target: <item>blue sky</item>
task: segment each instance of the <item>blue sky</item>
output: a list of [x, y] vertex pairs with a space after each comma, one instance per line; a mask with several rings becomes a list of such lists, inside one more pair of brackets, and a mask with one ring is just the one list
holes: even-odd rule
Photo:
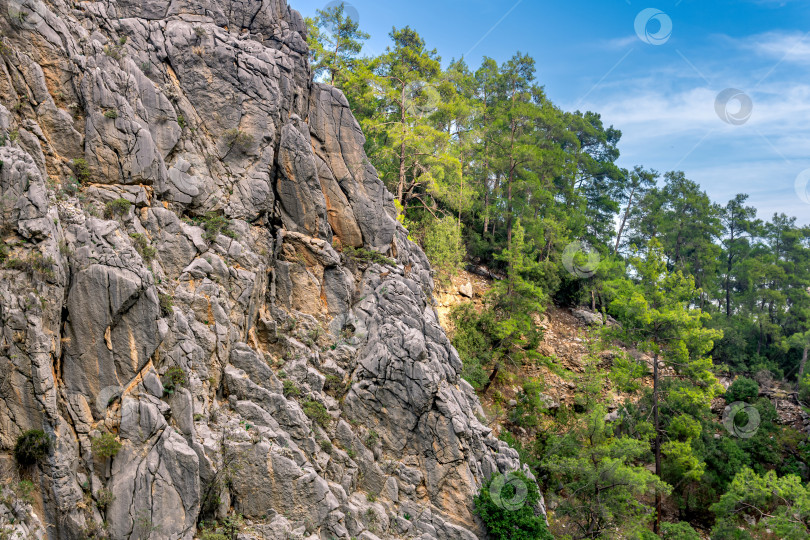
[[[714, 200], [724, 203], [740, 191], [750, 195], [749, 204], [757, 207], [762, 219], [780, 211], [798, 217], [800, 223], [810, 224], [810, 196], [795, 187], [797, 177], [810, 167], [810, 4], [805, 0], [571, 0], [567, 1], [519, 0], [347, 0], [358, 12], [361, 28], [372, 35], [365, 50], [374, 54], [386, 49], [390, 28], [411, 25], [446, 61], [464, 56], [470, 65], [477, 66], [484, 54], [502, 62], [519, 50], [536, 58], [538, 80], [554, 103], [566, 110], [591, 110], [601, 113], [604, 121], [623, 131], [620, 165], [629, 168], [637, 164], [660, 171], [682, 170], [705, 189]], [[715, 106], [718, 95], [727, 88], [739, 89], [752, 103], [751, 115], [739, 126], [722, 121]], [[291, 6], [305, 15], [315, 15], [329, 0], [289, 0]], [[740, 100], [732, 99], [721, 112], [745, 118]], [[638, 14], [651, 7], [660, 15], [644, 24], [649, 17], [641, 19], [641, 38], [635, 30]], [[661, 34], [661, 22], [671, 21], [672, 34]], [[660, 44], [650, 44], [641, 39], [660, 34]]]

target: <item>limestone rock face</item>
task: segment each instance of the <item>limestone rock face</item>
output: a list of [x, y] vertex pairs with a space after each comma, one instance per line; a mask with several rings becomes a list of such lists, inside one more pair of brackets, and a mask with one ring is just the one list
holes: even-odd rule
[[[432, 302], [433, 283], [428, 260], [397, 222], [393, 199], [364, 153], [365, 140], [344, 96], [331, 86], [312, 82], [303, 19], [283, 1], [163, 0], [76, 3], [59, 0], [9, 0], [0, 19], [0, 470], [5, 489], [0, 507], [0, 531], [38, 538], [192, 539], [203, 524], [241, 515], [242, 538], [475, 539], [485, 535], [473, 513], [472, 499], [488, 475], [520, 468], [517, 452], [490, 435], [473, 389], [460, 378], [461, 361], [439, 324]], [[52, 442], [47, 455], [24, 472], [35, 488], [27, 495], [12, 459], [15, 442], [27, 430], [43, 430]]]

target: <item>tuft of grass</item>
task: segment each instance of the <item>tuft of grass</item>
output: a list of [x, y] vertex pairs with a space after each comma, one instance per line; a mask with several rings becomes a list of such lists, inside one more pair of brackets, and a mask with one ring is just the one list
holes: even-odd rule
[[13, 258], [6, 259], [4, 265], [8, 269], [26, 272], [43, 279], [54, 278], [53, 266], [55, 265], [55, 261], [50, 257], [44, 257], [40, 252], [36, 252], [26, 258], [21, 259]]
[[289, 379], [285, 379], [283, 382], [283, 395], [288, 398], [291, 397], [297, 397], [301, 395], [300, 389]]
[[158, 296], [162, 317], [167, 317], [173, 313], [173, 300], [171, 296], [167, 294], [158, 292]]
[[322, 427], [327, 428], [330, 424], [332, 419], [324, 405], [314, 400], [308, 400], [303, 404], [302, 408], [305, 414], [316, 423]]
[[106, 203], [104, 209], [104, 216], [108, 219], [113, 219], [113, 218], [126, 216], [132, 206], [132, 203], [126, 199], [122, 198], [116, 199]]
[[154, 260], [157, 252], [156, 248], [150, 245], [148, 238], [144, 235], [139, 233], [134, 233], [129, 236], [132, 238], [134, 246], [136, 250], [147, 264]]
[[223, 141], [228, 148], [243, 151], [243, 152], [247, 150], [253, 145], [254, 141], [253, 136], [237, 128], [231, 128], [233, 129], [226, 130], [223, 135]]
[[236, 238], [236, 234], [230, 229], [232, 221], [223, 216], [212, 211], [205, 214], [205, 216], [199, 217], [192, 220], [195, 224], [200, 226], [205, 230], [204, 237], [209, 242], [214, 241], [220, 233], [231, 238]]
[[105, 433], [90, 440], [93, 454], [103, 459], [114, 458], [123, 446], [112, 433]]
[[355, 248], [351, 246], [348, 246], [343, 249], [342, 253], [353, 260], [364, 263], [371, 263], [385, 265], [396, 266], [396, 261], [377, 252], [363, 248]]

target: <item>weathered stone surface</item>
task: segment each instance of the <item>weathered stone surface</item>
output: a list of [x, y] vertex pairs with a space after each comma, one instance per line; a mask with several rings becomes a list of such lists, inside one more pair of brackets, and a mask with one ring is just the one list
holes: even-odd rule
[[[17, 531], [39, 538], [78, 540], [96, 532], [113, 538], [192, 539], [199, 522], [241, 513], [252, 521], [239, 538], [473, 539], [484, 535], [472, 513], [472, 498], [488, 475], [520, 468], [518, 455], [477, 419], [482, 412], [474, 390], [459, 377], [462, 363], [440, 326], [430, 300], [433, 288], [429, 262], [396, 221], [393, 199], [363, 152], [365, 139], [342, 93], [311, 80], [304, 20], [283, 1], [157, 0], [70, 4], [61, 0], [27, 3], [27, 23], [19, 27], [0, 17], [5, 59], [0, 75], [0, 234], [12, 264], [0, 265], [0, 459], [9, 460], [17, 437], [27, 429], [43, 429], [54, 441], [52, 453], [37, 467], [38, 490], [34, 509], [0, 504], [0, 527], [13, 517]], [[123, 446], [113, 458], [95, 455], [92, 438], [111, 433]], [[349, 245], [395, 258], [383, 266], [350, 256]]]

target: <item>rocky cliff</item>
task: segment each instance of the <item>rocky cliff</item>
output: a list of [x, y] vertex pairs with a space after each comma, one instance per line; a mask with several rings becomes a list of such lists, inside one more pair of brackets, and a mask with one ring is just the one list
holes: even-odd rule
[[[0, 444], [4, 489], [0, 502], [2, 531], [47, 538], [193, 538], [204, 522], [229, 517], [247, 538], [383, 538], [472, 539], [484, 535], [472, 512], [472, 500], [487, 475], [519, 468], [516, 452], [490, 435], [473, 390], [458, 376], [462, 364], [436, 319], [429, 262], [395, 219], [393, 200], [363, 152], [364, 137], [340, 91], [311, 81], [303, 19], [282, 0], [128, 0], [103, 2], [4, 0], [0, 17]], [[35, 465], [19, 468], [12, 454], [20, 435], [42, 429], [52, 444]], [[33, 492], [21, 494], [22, 479], [33, 483]]]

